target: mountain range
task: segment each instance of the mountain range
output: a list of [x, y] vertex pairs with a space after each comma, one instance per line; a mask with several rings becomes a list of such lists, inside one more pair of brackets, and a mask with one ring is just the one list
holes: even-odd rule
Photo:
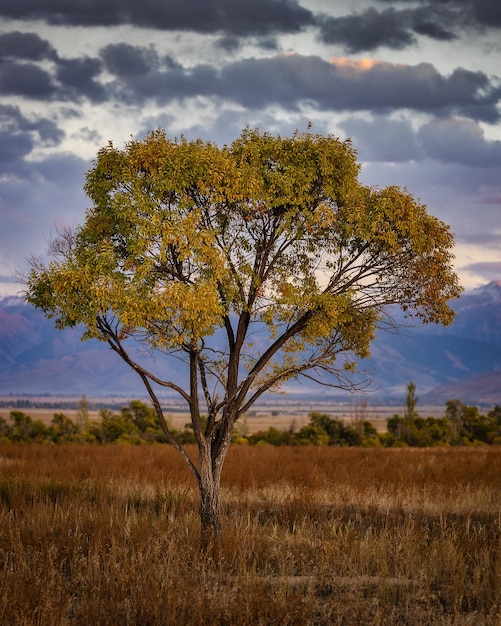
[[[372, 376], [372, 400], [387, 402], [403, 398], [407, 383], [412, 380], [416, 384], [421, 404], [442, 404], [449, 399], [457, 398], [468, 404], [485, 405], [501, 404], [501, 281], [495, 281], [464, 293], [462, 297], [451, 304], [457, 314], [452, 326], [443, 327], [432, 325], [406, 327], [396, 332], [379, 332], [372, 345], [372, 356], [359, 365]], [[0, 300], [0, 395], [46, 395], [133, 396], [144, 393], [140, 380], [105, 344], [96, 340], [81, 342], [81, 329], [56, 330], [52, 320], [47, 320], [42, 313], [19, 297], [12, 296]], [[286, 389], [293, 395], [335, 397], [333, 390], [312, 384], [304, 385], [290, 384]], [[161, 376], [179, 381], [179, 364], [172, 356], [156, 359], [154, 369]]]

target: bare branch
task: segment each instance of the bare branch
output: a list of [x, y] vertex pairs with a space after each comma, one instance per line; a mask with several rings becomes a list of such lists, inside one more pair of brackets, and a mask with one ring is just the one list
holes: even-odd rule
[[170, 388], [177, 392], [189, 405], [191, 402], [190, 396], [179, 386], [172, 382], [167, 381], [163, 381], [141, 366], [137, 362], [133, 360], [123, 346], [118, 333], [111, 325], [105, 317], [97, 317], [97, 323], [98, 329], [105, 335], [110, 346], [130, 367], [150, 380], [164, 387]]

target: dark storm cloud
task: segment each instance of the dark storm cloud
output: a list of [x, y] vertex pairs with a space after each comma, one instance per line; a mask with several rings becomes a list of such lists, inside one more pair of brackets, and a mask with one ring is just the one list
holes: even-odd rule
[[38, 61], [46, 59], [57, 59], [57, 53], [49, 42], [41, 38], [36, 33], [27, 33], [16, 31], [6, 33], [0, 33], [0, 59], [11, 58], [25, 59], [34, 61]]
[[0, 127], [13, 129], [20, 125], [24, 124], [26, 121], [20, 110], [18, 106], [8, 105], [0, 105]]
[[320, 28], [321, 38], [324, 43], [344, 45], [348, 51], [353, 53], [372, 50], [383, 47], [399, 50], [414, 45], [417, 41], [416, 34], [423, 35], [439, 40], [451, 40], [457, 37], [447, 26], [449, 13], [441, 7], [434, 6], [425, 10], [421, 8], [410, 10], [398, 10], [391, 8], [379, 11], [372, 7], [360, 13], [341, 17], [321, 16], [316, 19]]
[[52, 101], [78, 100], [84, 97], [95, 103], [100, 103], [107, 99], [106, 89], [98, 80], [103, 67], [100, 59], [94, 58], [85, 58], [63, 59], [54, 57], [54, 62], [47, 68], [31, 62], [20, 62], [7, 58], [0, 62], [0, 93], [4, 96], [20, 96], [31, 100]]
[[501, 27], [501, 2], [497, 0], [438, 0], [434, 2], [427, 0], [407, 0], [413, 7], [402, 9], [401, 3], [394, 0], [379, 0], [394, 6], [381, 10], [371, 7], [359, 13], [342, 16], [318, 15], [316, 19], [323, 43], [343, 45], [348, 52], [355, 53], [374, 50], [384, 47], [397, 50], [404, 49], [417, 43], [417, 35], [422, 35], [440, 41], [448, 41], [458, 38], [463, 31], [468, 29]]
[[[198, 96], [218, 96], [220, 90], [218, 86], [219, 82], [217, 70], [209, 65], [199, 65], [187, 70], [170, 57], [164, 57], [162, 67], [156, 62], [152, 64], [145, 63], [151, 51], [147, 48], [121, 44], [117, 46], [107, 46], [101, 52], [107, 71], [117, 74], [117, 80], [108, 85], [108, 92], [118, 101], [129, 104], [140, 105], [148, 101], [155, 101], [162, 105], [180, 99]], [[125, 52], [129, 65], [129, 70], [121, 59], [121, 51]], [[144, 71], [137, 71], [142, 67]]]
[[99, 59], [89, 58], [82, 58], [78, 59], [60, 59], [57, 70], [57, 77], [71, 98], [78, 99], [83, 95], [93, 102], [103, 102], [106, 98], [106, 92], [103, 86], [95, 79], [100, 73], [103, 65]]
[[249, 108], [259, 108], [277, 104], [289, 108], [298, 109], [303, 102], [309, 102], [323, 110], [367, 110], [387, 112], [401, 108], [420, 111], [442, 113], [457, 112], [472, 118], [493, 122], [500, 118], [497, 104], [501, 94], [484, 73], [457, 69], [449, 76], [442, 76], [432, 65], [423, 63], [416, 66], [395, 65], [387, 63], [375, 63], [367, 67], [360, 64], [340, 61], [329, 63], [317, 57], [304, 57], [297, 55], [280, 55], [272, 58], [240, 60], [229, 64], [219, 71], [203, 64], [186, 70], [179, 66], [162, 71], [154, 71], [125, 81], [121, 86], [130, 101], [140, 102], [149, 98], [164, 102], [195, 95], [215, 96], [229, 99]]
[[[480, 27], [497, 28], [501, 27], [501, 3], [497, 0], [433, 0], [401, 0], [399, 4], [407, 2], [413, 5], [420, 4], [422, 9], [433, 14], [438, 6], [442, 12], [436, 14], [441, 21], [441, 26], [447, 29], [452, 24], [460, 25], [463, 27]], [[386, 4], [398, 4], [393, 0], [378, 0]]]
[[440, 41], [451, 41], [458, 38], [458, 34], [450, 30], [451, 23], [449, 18], [450, 16], [448, 12], [441, 11], [440, 8], [435, 5], [432, 9], [428, 8], [422, 9], [415, 9], [409, 16], [412, 29], [415, 33], [427, 36], [432, 39]]
[[395, 49], [402, 49], [414, 43], [415, 39], [407, 25], [402, 23], [399, 14], [392, 9], [380, 12], [371, 7], [363, 13], [340, 17], [326, 17], [320, 20], [321, 30], [321, 37], [324, 43], [337, 44], [343, 44], [349, 52], [357, 52], [371, 50], [384, 46]]
[[19, 62], [6, 58], [0, 65], [0, 91], [2, 96], [20, 96], [30, 99], [47, 101], [60, 100], [77, 100], [85, 96], [93, 102], [102, 102], [107, 98], [105, 87], [97, 80], [102, 69], [102, 61], [96, 58], [81, 58], [67, 59], [57, 58], [50, 68], [43, 68], [32, 62]]
[[8, 61], [0, 63], [0, 94], [5, 95], [22, 96], [31, 99], [51, 99], [57, 91], [49, 72], [31, 63], [19, 63]]
[[[53, 58], [51, 64], [43, 67], [31, 62], [20, 63], [8, 58], [0, 66], [0, 89], [4, 95], [23, 96], [30, 99], [61, 101], [87, 98], [94, 103], [101, 103], [113, 97], [118, 101], [138, 105], [151, 101], [164, 104], [188, 97], [204, 96], [228, 99], [249, 109], [278, 105], [298, 111], [305, 102], [321, 110], [346, 111], [370, 110], [376, 113], [388, 113], [398, 109], [406, 109], [448, 116], [452, 113], [492, 123], [500, 119], [499, 103], [501, 88], [484, 73], [457, 68], [450, 76], [441, 75], [429, 62], [414, 66], [377, 62], [354, 62], [338, 59], [328, 62], [316, 56], [284, 55], [262, 58], [247, 58], [229, 62], [219, 69], [206, 63], [185, 68], [171, 57], [160, 57], [153, 47], [138, 46], [116, 42], [101, 49], [99, 58]], [[42, 45], [44, 40], [37, 38], [30, 41], [27, 54], [49, 54], [50, 49]], [[103, 84], [102, 70], [106, 70], [116, 78], [109, 83]], [[236, 41], [227, 38], [226, 45], [230, 49]]]
[[189, 96], [200, 95], [224, 98], [250, 108], [264, 108], [271, 105], [280, 105], [285, 108], [298, 110], [302, 103], [308, 103], [322, 110], [344, 111], [349, 110], [387, 113], [397, 109], [406, 109], [444, 115], [455, 113], [493, 123], [500, 118], [497, 105], [501, 95], [500, 89], [492, 84], [484, 73], [458, 69], [448, 76], [441, 75], [431, 64], [424, 63], [414, 66], [399, 65], [382, 62], [353, 62], [340, 59], [327, 62], [316, 56], [305, 57], [293, 54], [260, 59], [250, 58], [229, 63], [219, 71], [207, 64], [185, 69], [178, 65], [160, 71], [156, 69], [142, 75], [121, 77], [114, 85], [115, 96], [139, 104], [151, 98], [161, 104]]
[[468, 4], [473, 14], [476, 18], [479, 24], [489, 27], [501, 27], [501, 3], [497, 0], [470, 0]]
[[115, 75], [124, 77], [145, 74], [150, 72], [159, 66], [159, 58], [156, 52], [153, 48], [147, 48], [139, 46], [134, 46], [126, 43], [110, 44], [101, 50], [101, 55], [106, 68]]
[[296, 0], [204, 0], [161, 0], [144, 0], [140, 3], [135, 0], [122, 0], [118, 2], [103, 2], [99, 0], [73, 0], [69, 2], [60, 2], [60, 0], [15, 0], [0, 0], [0, 15], [9, 18], [25, 20], [41, 20], [50, 24], [69, 26], [106, 26], [126, 24], [163, 30], [179, 30], [203, 33], [220, 32], [244, 37], [274, 33], [289, 33], [298, 32], [315, 21], [312, 12], [299, 5]]

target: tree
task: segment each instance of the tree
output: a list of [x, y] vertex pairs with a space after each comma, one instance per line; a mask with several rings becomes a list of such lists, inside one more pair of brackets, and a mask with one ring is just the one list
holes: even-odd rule
[[404, 413], [404, 417], [409, 419], [413, 418], [417, 416], [416, 407], [418, 400], [415, 394], [416, 390], [416, 386], [414, 382], [410, 381], [407, 386], [406, 401], [406, 407]]
[[[188, 465], [199, 487], [202, 542], [205, 547], [220, 536], [222, 525], [220, 498], [221, 473], [235, 424], [265, 392], [276, 390], [286, 381], [303, 377], [327, 385], [353, 389], [358, 383], [351, 375], [356, 358], [366, 357], [377, 326], [389, 321], [389, 305], [400, 305], [406, 316], [448, 325], [454, 316], [446, 301], [461, 294], [452, 265], [453, 237], [445, 224], [427, 213], [426, 207], [405, 191], [393, 186], [383, 189], [367, 188], [358, 181], [359, 167], [351, 142], [309, 133], [296, 133], [287, 139], [247, 128], [231, 145], [221, 147], [200, 140], [168, 139], [162, 129], [151, 133], [143, 140], [130, 140], [122, 150], [110, 144], [100, 150], [83, 187], [93, 203], [81, 228], [62, 230], [49, 247], [50, 260], [31, 259], [26, 296], [61, 328], [84, 324], [84, 339], [103, 339], [142, 379], [165, 435]], [[172, 389], [187, 403], [199, 452], [198, 461], [193, 461], [170, 429], [158, 399], [158, 389]], [[160, 353], [176, 354], [186, 368], [188, 384], [160, 378], [133, 355], [134, 340]]]
[[76, 423], [78, 428], [80, 432], [84, 432], [88, 429], [89, 423], [89, 406], [88, 401], [86, 395], [83, 395], [80, 400], [78, 405], [78, 409], [76, 415]]

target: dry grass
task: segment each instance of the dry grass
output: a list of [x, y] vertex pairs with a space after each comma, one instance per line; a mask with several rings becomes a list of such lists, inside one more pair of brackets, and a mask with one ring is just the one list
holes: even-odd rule
[[64, 624], [129, 625], [195, 624], [320, 625], [326, 624], [497, 625], [501, 620], [501, 448], [383, 450], [369, 449], [238, 447], [230, 450], [224, 473], [225, 535], [219, 560], [204, 561], [198, 554], [197, 498], [192, 480], [170, 446], [73, 446], [0, 445], [0, 624], [35, 624], [55, 626]]

